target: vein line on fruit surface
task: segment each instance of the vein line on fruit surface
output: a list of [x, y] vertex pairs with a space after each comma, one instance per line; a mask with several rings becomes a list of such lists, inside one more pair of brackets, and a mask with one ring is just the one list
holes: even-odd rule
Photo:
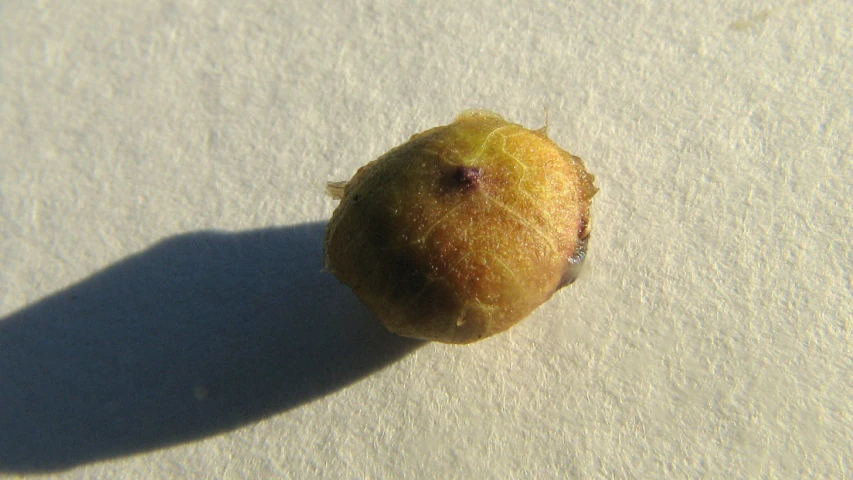
[[[492, 257], [509, 275], [516, 284], [521, 284], [515, 272], [501, 259], [495, 254], [482, 250], [475, 250], [465, 254], [448, 267], [448, 271], [453, 271], [457, 266], [470, 256]], [[424, 286], [416, 293], [412, 297], [407, 303], [407, 305], [412, 305], [422, 296], [432, 283], [439, 281], [447, 282], [446, 275], [431, 275], [427, 274]], [[494, 305], [487, 304], [477, 300], [476, 302], [483, 310], [492, 311], [496, 308]]]
[[504, 142], [500, 149], [502, 153], [510, 158], [518, 164], [521, 168], [521, 173], [517, 183], [516, 188], [526, 196], [532, 200], [535, 199], [521, 186], [526, 177], [528, 166], [515, 155], [507, 151], [506, 146], [506, 142]]
[[[528, 169], [528, 165], [515, 155], [507, 150], [507, 145], [506, 140], [515, 136], [523, 135], [526, 132], [517, 132], [507, 135], [502, 135], [503, 142], [500, 146], [500, 151], [521, 167], [521, 173], [516, 184], [516, 190], [530, 201], [531, 206], [538, 211], [541, 218], [547, 218], [544, 212], [538, 208], [535, 196], [526, 188], [522, 184], [525, 180]], [[524, 224], [532, 227], [544, 238], [554, 252], [557, 253], [556, 245], [547, 240], [548, 236], [541, 230], [534, 227], [529, 223], [523, 222]], [[494, 200], [501, 206], [505, 208], [518, 219], [525, 220], [519, 215], [515, 214], [515, 212], [506, 205], [497, 200], [496, 198], [488, 194], [484, 194], [488, 197]]]
[[446, 212], [438, 219], [420, 236], [416, 239], [409, 243], [416, 244], [422, 241], [426, 241], [429, 236], [432, 232], [441, 222], [445, 220], [453, 213], [458, 210], [463, 206], [462, 201], [455, 206]]
[[520, 159], [515, 154], [511, 153], [507, 150], [507, 140], [513, 137], [526, 134], [522, 131], [506, 134], [498, 132], [510, 128], [514, 125], [508, 125], [496, 128], [486, 136], [478, 152], [472, 157], [478, 163], [493, 135], [498, 134], [500, 138], [500, 143], [496, 144], [495, 148], [504, 155], [508, 157], [520, 167], [520, 174], [516, 184], [516, 189], [529, 199], [535, 202], [535, 198], [524, 188], [522, 187], [528, 171], [528, 165]]
[[[436, 281], [446, 281], [445, 276], [443, 275], [434, 275], [426, 274], [426, 281], [422, 289], [412, 296], [411, 300], [406, 303], [407, 306], [415, 303], [423, 294], [427, 289], [429, 285]], [[451, 270], [466, 257], [471, 254], [468, 253], [448, 268], [448, 270]], [[460, 231], [460, 236], [464, 237], [468, 233], [469, 228], [465, 228], [461, 233]], [[422, 236], [423, 239], [426, 240], [426, 236]]]
[[484, 198], [487, 202], [492, 202], [496, 205], [502, 208], [519, 222], [537, 233], [542, 238], [545, 243], [556, 255], [560, 255], [560, 253], [554, 244], [549, 239], [547, 235], [538, 227], [529, 222], [523, 217], [517, 213], [511, 208], [493, 196], [485, 192], [481, 192]]
[[[498, 127], [492, 130], [483, 140], [477, 152], [469, 157], [471, 160], [472, 165], [480, 164], [480, 160], [484, 153], [493, 135], [497, 134], [499, 131], [509, 129], [515, 125], [503, 125], [505, 126]], [[505, 140], [505, 136], [501, 134], [501, 138]]]
[[515, 283], [520, 285], [521, 283], [515, 271], [509, 267], [509, 265], [496, 253], [490, 252], [483, 250], [479, 250], [474, 253], [480, 253], [485, 256], [490, 257], [504, 270], [506, 271], [511, 278]]
[[[484, 264], [488, 264], [488, 257], [491, 257], [502, 269], [506, 271], [508, 275], [515, 283], [520, 285], [521, 283], [515, 271], [506, 264], [506, 263], [498, 254], [490, 252], [486, 250], [481, 250], [473, 250], [465, 254], [450, 265], [447, 269], [449, 271], [455, 270], [457, 266], [470, 257], [479, 257]], [[437, 276], [439, 277], [434, 277], [435, 279], [444, 278], [444, 276]]]

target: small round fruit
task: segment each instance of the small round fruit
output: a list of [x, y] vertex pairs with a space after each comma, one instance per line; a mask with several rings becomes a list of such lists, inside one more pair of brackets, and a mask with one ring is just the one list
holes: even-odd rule
[[470, 343], [508, 329], [529, 314], [557, 290], [573, 281], [584, 258], [590, 230], [589, 209], [596, 189], [580, 158], [563, 150], [547, 137], [545, 129], [529, 130], [488, 111], [472, 110], [461, 113], [452, 124], [424, 131], [360, 169], [349, 182], [329, 183], [329, 193], [341, 200], [328, 225], [325, 240], [326, 267], [354, 291], [388, 329], [403, 336], [450, 343]]

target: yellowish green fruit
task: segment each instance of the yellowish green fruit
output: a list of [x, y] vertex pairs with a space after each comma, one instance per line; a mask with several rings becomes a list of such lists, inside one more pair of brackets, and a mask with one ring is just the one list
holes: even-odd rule
[[459, 115], [452, 124], [427, 130], [359, 169], [349, 182], [329, 183], [328, 191], [341, 201], [327, 227], [325, 241], [326, 266], [372, 310], [387, 329], [403, 336], [450, 343], [470, 343], [506, 330], [524, 318], [560, 288], [574, 281], [584, 257], [590, 230], [590, 201], [597, 190], [581, 159], [566, 152], [549, 139], [544, 128], [533, 131], [507, 121], [491, 111], [469, 110]]

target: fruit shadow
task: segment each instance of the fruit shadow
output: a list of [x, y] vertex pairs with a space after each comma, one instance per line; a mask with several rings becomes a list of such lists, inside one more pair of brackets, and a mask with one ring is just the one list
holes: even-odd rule
[[237, 233], [197, 232], [172, 237], [115, 264], [70, 287], [0, 319], [0, 471], [17, 472], [51, 471], [211, 436], [292, 408], [341, 388], [406, 355], [424, 343], [401, 338], [386, 332], [348, 290], [322, 269], [323, 223], [310, 224]]

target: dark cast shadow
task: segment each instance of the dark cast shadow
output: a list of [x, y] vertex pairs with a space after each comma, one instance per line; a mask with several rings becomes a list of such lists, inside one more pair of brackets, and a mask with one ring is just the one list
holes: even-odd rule
[[25, 473], [63, 469], [102, 459], [145, 451], [205, 437], [287, 410], [341, 388], [398, 359], [424, 343], [388, 334], [345, 286], [339, 284], [331, 274], [322, 272], [322, 223], [236, 233], [197, 232], [172, 237], [0, 320], [0, 471]]

